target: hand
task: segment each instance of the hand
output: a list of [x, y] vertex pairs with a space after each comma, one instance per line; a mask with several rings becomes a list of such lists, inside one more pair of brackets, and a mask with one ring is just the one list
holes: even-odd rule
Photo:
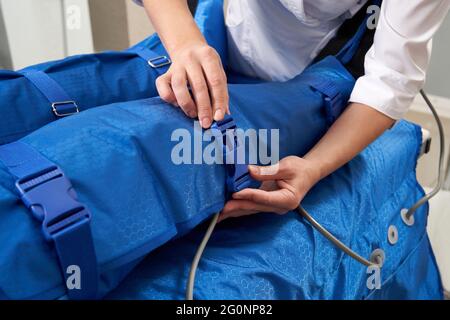
[[246, 189], [234, 194], [232, 198], [225, 206], [219, 217], [219, 222], [228, 218], [249, 215], [261, 212], [271, 212], [279, 214], [284, 214], [297, 208], [307, 193], [320, 179], [320, 171], [315, 164], [309, 160], [292, 156], [283, 159], [276, 165], [265, 167], [249, 166], [249, 170], [252, 177], [257, 180], [262, 182], [261, 189]]
[[[167, 73], [159, 77], [156, 82], [157, 89], [160, 96], [165, 101], [181, 108], [188, 117], [195, 118], [199, 118], [200, 125], [206, 129], [210, 127], [213, 119], [219, 121], [223, 119], [226, 113], [229, 113], [227, 79], [219, 56], [215, 49], [200, 41], [193, 44], [184, 45], [182, 49], [177, 50], [171, 53], [172, 64]], [[188, 88], [192, 89], [192, 96]]]

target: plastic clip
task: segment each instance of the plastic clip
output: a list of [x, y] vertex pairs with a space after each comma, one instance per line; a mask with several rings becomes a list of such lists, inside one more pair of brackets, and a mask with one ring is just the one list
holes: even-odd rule
[[327, 120], [330, 125], [334, 123], [341, 114], [342, 112], [342, 96], [339, 92], [337, 94], [331, 97], [327, 96], [325, 96], [324, 101], [325, 108], [327, 112]]
[[241, 191], [252, 186], [254, 182], [249, 173], [247, 163], [239, 163], [240, 161], [245, 162], [245, 145], [238, 138], [236, 131], [237, 127], [232, 116], [227, 116], [221, 121], [216, 122], [212, 125], [211, 129], [219, 130], [222, 134], [223, 139], [222, 143], [223, 149], [223, 159], [224, 159], [227, 171], [227, 191], [229, 194]]
[[29, 208], [37, 219], [42, 222], [42, 230], [46, 239], [49, 241], [54, 240], [55, 236], [62, 234], [69, 230], [73, 232], [75, 228], [83, 224], [89, 224], [91, 219], [91, 215], [88, 209], [84, 205], [77, 201], [77, 197], [70, 182], [59, 168], [56, 166], [34, 176], [16, 181], [16, 187], [20, 194], [22, 200], [28, 209]]

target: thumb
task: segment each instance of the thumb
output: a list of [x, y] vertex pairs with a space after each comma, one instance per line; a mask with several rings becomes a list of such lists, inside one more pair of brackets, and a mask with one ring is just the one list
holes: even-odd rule
[[263, 166], [249, 165], [249, 171], [252, 177], [257, 180], [260, 181], [269, 181], [281, 179], [283, 178], [280, 169], [280, 165], [278, 164], [274, 164], [276, 165], [267, 166]]

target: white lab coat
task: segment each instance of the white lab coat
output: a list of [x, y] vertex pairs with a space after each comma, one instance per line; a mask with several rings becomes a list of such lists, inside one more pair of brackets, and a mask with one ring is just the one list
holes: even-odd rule
[[[248, 75], [270, 80], [284, 81], [292, 78], [302, 72], [334, 35], [345, 20], [354, 15], [368, 0], [229, 0], [226, 23], [228, 28], [229, 54], [231, 65]], [[365, 59], [365, 75], [358, 79], [349, 101], [362, 103], [376, 109], [394, 119], [400, 119], [406, 112], [424, 83], [431, 54], [432, 38], [444, 19], [450, 8], [450, 0], [383, 0], [374, 42]]]

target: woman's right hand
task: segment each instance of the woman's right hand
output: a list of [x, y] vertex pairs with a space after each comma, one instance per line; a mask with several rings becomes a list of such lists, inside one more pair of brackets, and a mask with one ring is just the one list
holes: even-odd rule
[[210, 127], [213, 120], [218, 121], [222, 120], [227, 112], [229, 114], [229, 100], [226, 75], [219, 56], [215, 49], [209, 46], [203, 41], [187, 44], [183, 44], [183, 47], [176, 50], [172, 50], [171, 54], [172, 64], [167, 73], [159, 77], [156, 82], [157, 89], [160, 96], [165, 101], [181, 108], [187, 116], [194, 118], [198, 118], [202, 127], [206, 129]]

